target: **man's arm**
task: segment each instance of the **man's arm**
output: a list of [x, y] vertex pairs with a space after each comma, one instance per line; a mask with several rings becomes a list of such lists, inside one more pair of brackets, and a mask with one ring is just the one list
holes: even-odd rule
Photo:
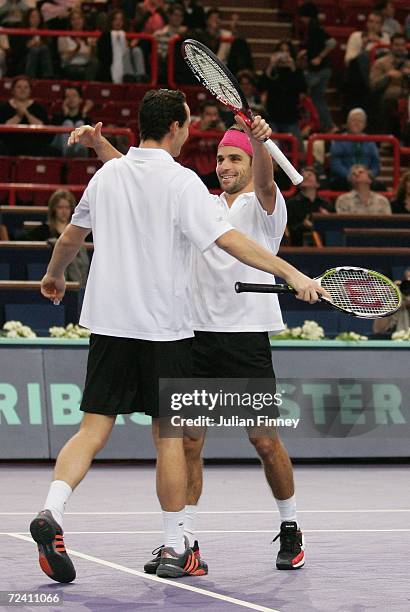
[[297, 298], [312, 303], [316, 302], [321, 294], [331, 300], [330, 294], [315, 281], [306, 276], [300, 272], [294, 267], [281, 258], [274, 255], [246, 236], [235, 230], [230, 230], [222, 235], [215, 241], [218, 247], [222, 249], [243, 263], [260, 270], [279, 276], [285, 280], [287, 284], [295, 289]]
[[253, 160], [252, 165], [254, 189], [256, 195], [263, 209], [270, 215], [274, 213], [276, 201], [276, 186], [273, 177], [273, 168], [272, 159], [263, 142], [272, 135], [272, 131], [266, 121], [259, 116], [255, 117], [250, 130], [238, 115], [236, 120], [250, 137], [253, 151]]
[[79, 127], [72, 131], [67, 142], [67, 145], [80, 144], [94, 149], [99, 158], [103, 163], [115, 158], [119, 158], [123, 156], [101, 133], [102, 126], [102, 122], [98, 122], [94, 127], [87, 125]]
[[84, 241], [86, 237], [90, 232], [90, 228], [84, 228], [69, 224], [57, 241], [45, 275], [42, 280], [41, 285], [41, 292], [43, 296], [58, 304], [63, 297], [65, 292], [65, 283], [64, 272], [68, 265], [73, 261]]

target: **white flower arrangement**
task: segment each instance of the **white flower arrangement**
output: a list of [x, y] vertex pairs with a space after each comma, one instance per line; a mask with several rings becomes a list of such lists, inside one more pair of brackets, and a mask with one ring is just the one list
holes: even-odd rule
[[322, 340], [325, 336], [324, 329], [320, 326], [314, 321], [306, 320], [303, 325], [298, 327], [290, 328], [286, 325], [284, 330], [273, 336], [271, 336], [271, 339], [276, 340]]
[[33, 338], [37, 337], [35, 332], [28, 326], [24, 325], [19, 321], [12, 320], [7, 322], [3, 325], [3, 329], [5, 333], [1, 334], [8, 338]]
[[71, 323], [64, 327], [59, 327], [55, 326], [48, 329], [51, 337], [56, 338], [72, 339], [87, 338], [90, 336], [91, 332], [87, 329]]
[[358, 341], [363, 341], [368, 340], [368, 336], [361, 335], [355, 332], [349, 331], [351, 332], [342, 332], [338, 334], [335, 338], [335, 340], [346, 341], [351, 341], [353, 342]]
[[410, 339], [410, 328], [407, 328], [407, 330], [403, 330], [394, 332], [390, 338], [394, 341], [409, 341]]

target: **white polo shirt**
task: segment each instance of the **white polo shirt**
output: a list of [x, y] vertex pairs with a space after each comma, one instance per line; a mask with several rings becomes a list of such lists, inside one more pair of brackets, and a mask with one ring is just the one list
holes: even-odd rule
[[194, 336], [190, 301], [191, 241], [200, 253], [210, 247], [217, 238], [233, 228], [220, 214], [206, 188], [195, 173], [179, 164], [163, 149], [132, 148], [126, 156], [107, 162], [92, 178], [70, 222], [84, 228], [91, 228], [93, 233], [94, 251], [80, 320], [80, 324], [97, 334], [157, 341], [170, 341]]
[[[234, 286], [236, 281], [255, 283], [275, 283], [274, 275], [251, 268], [235, 259], [215, 246], [202, 253], [195, 248], [193, 258], [193, 305], [194, 329], [200, 331], [224, 332], [279, 331], [284, 327], [277, 294], [235, 293]], [[287, 217], [285, 201], [278, 188], [275, 209], [272, 215], [268, 215], [263, 209], [254, 193], [241, 194], [236, 199], [230, 209], [224, 195], [214, 197], [220, 215], [236, 229], [246, 234], [264, 247], [277, 254], [286, 225]]]

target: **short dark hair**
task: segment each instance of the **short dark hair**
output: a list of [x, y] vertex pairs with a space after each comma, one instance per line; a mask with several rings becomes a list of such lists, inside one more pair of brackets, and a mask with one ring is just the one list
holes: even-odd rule
[[165, 89], [149, 90], [144, 96], [139, 107], [139, 125], [140, 135], [142, 140], [152, 139], [158, 142], [162, 140], [169, 131], [171, 124], [176, 121], [182, 126], [187, 119], [187, 112], [184, 105], [186, 100], [184, 92]]
[[209, 17], [215, 14], [219, 16], [221, 15], [220, 10], [217, 8], [210, 8], [206, 11], [205, 16], [205, 20], [207, 21]]
[[200, 113], [202, 114], [204, 110], [208, 107], [213, 107], [218, 109], [219, 111], [219, 105], [217, 101], [215, 100], [210, 99], [206, 99], [200, 103], [199, 108]]
[[64, 94], [66, 94], [67, 90], [69, 90], [71, 89], [76, 91], [81, 98], [82, 96], [82, 90], [81, 86], [76, 85], [72, 84], [73, 85], [66, 85], [64, 89]]
[[390, 39], [390, 43], [392, 44], [395, 40], [400, 39], [402, 39], [406, 41], [406, 35], [403, 33], [397, 32], [391, 36]]

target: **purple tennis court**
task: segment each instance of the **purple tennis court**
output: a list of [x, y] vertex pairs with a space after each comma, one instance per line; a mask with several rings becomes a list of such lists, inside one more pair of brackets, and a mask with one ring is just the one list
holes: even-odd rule
[[[65, 543], [77, 569], [77, 580], [65, 586], [47, 579], [38, 566], [36, 547], [28, 531], [29, 522], [42, 506], [44, 494], [51, 477], [51, 466], [18, 464], [2, 465], [0, 512], [1, 519], [0, 552], [1, 591], [38, 592], [62, 596], [63, 604], [40, 607], [52, 610], [146, 612], [158, 607], [168, 610], [189, 610], [213, 612], [244, 609], [286, 612], [372, 611], [407, 612], [410, 608], [407, 565], [403, 561], [410, 545], [408, 465], [322, 465], [296, 466], [295, 471], [299, 521], [306, 538], [306, 566], [295, 572], [277, 571], [274, 564], [278, 543], [270, 544], [279, 527], [279, 516], [260, 467], [256, 465], [210, 466], [205, 467], [205, 488], [201, 502], [197, 533], [203, 557], [209, 564], [209, 576], [167, 580], [144, 574], [142, 568], [152, 549], [163, 543], [161, 515], [155, 492], [154, 466], [100, 464], [95, 466], [70, 501], [65, 520]], [[35, 610], [39, 606], [25, 605], [24, 610]]]

